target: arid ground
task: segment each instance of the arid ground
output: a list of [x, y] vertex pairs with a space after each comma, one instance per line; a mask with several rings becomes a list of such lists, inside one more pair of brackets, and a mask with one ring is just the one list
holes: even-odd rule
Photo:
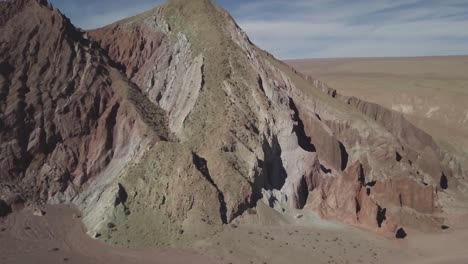
[[468, 226], [460, 224], [436, 233], [423, 234], [409, 229], [407, 240], [396, 240], [332, 221], [321, 220], [313, 212], [295, 211], [287, 211], [283, 214], [274, 216], [277, 212], [260, 203], [257, 209], [242, 217], [234, 224], [228, 225], [219, 233], [212, 238], [199, 240], [187, 249], [158, 249], [154, 248], [134, 249], [112, 246], [87, 235], [80, 219], [80, 213], [75, 209], [65, 206], [47, 206], [45, 216], [37, 216], [29, 209], [13, 214], [0, 223], [0, 255], [4, 264], [17, 263], [173, 263], [329, 263], [430, 263], [436, 264], [449, 263], [466, 263], [468, 259], [465, 246], [468, 241]]

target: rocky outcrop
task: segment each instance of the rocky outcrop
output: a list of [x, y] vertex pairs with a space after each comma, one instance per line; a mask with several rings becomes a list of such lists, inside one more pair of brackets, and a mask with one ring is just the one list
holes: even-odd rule
[[105, 54], [99, 51], [96, 44], [88, 39], [85, 34], [74, 28], [66, 18], [44, 1], [25, 0], [23, 1], [9, 1], [0, 3], [1, 12], [8, 18], [1, 21], [0, 52], [2, 67], [0, 71], [0, 107], [1, 111], [0, 148], [0, 193], [5, 194], [19, 193], [29, 202], [35, 203], [52, 202], [70, 202], [77, 198], [87, 186], [92, 185], [106, 174], [115, 174], [127, 166], [137, 153], [163, 139], [169, 138], [169, 133], [166, 127], [164, 113], [156, 106], [147, 104], [141, 92], [113, 67]]
[[175, 41], [166, 35], [170, 33], [168, 24], [161, 19], [162, 10], [156, 10], [150, 16], [141, 21], [130, 20], [125, 23], [118, 23], [111, 26], [89, 32], [90, 36], [97, 40], [110, 57], [125, 71], [128, 77], [146, 92], [150, 101], [167, 111], [171, 130], [182, 138], [183, 123], [193, 108], [204, 84], [204, 61], [203, 56], [193, 57], [190, 44], [184, 34], [178, 34]]

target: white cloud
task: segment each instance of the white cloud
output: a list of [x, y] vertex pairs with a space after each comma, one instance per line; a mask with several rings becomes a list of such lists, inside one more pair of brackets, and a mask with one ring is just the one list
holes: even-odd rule
[[[281, 58], [329, 57], [386, 56], [412, 56], [468, 54], [468, 4], [464, 1], [457, 0], [438, 2], [428, 0], [364, 1], [335, 1], [315, 0], [279, 1], [274, 0], [255, 2], [239, 7], [234, 13], [238, 20], [240, 25], [256, 44]], [[268, 10], [262, 14], [261, 10]]]

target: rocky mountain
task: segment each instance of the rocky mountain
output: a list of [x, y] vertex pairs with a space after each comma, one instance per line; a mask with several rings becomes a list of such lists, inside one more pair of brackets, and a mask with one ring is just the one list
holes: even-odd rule
[[73, 203], [83, 211], [83, 220], [91, 235], [122, 245], [175, 245], [190, 243], [190, 239], [212, 235], [225, 225], [253, 213], [262, 214], [265, 210], [254, 210], [266, 205], [282, 214], [293, 208], [315, 211], [325, 218], [335, 219], [393, 236], [403, 229], [435, 230], [468, 210], [466, 168], [441, 150], [429, 135], [412, 125], [400, 114], [355, 98], [342, 96], [325, 84], [302, 75], [253, 44], [228, 13], [209, 0], [171, 0], [160, 7], [102, 28], [86, 32], [78, 30], [56, 9], [42, 0], [13, 0], [0, 3], [0, 117], [0, 191], [6, 202], [21, 198], [29, 203]]

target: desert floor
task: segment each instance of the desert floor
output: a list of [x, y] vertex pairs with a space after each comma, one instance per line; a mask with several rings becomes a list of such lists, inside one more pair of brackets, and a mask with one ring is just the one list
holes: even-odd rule
[[286, 61], [300, 71], [324, 82], [336, 89], [342, 94], [357, 97], [368, 101], [377, 103], [391, 109], [404, 113], [409, 120], [433, 136], [442, 147], [463, 157], [467, 160], [468, 146], [468, 56], [449, 56], [445, 57], [384, 58], [307, 59]]
[[453, 227], [447, 230], [429, 234], [418, 233], [408, 230], [408, 239], [400, 240], [380, 236], [370, 232], [330, 221], [322, 220], [311, 212], [294, 211], [279, 215], [276, 211], [271, 210], [262, 205], [257, 208], [257, 213], [242, 217], [236, 224], [227, 225], [222, 232], [211, 238], [197, 241], [188, 249], [133, 249], [111, 246], [90, 237], [86, 234], [77, 210], [66, 206], [47, 206], [45, 216], [36, 216], [28, 209], [10, 216], [0, 224], [0, 249], [1, 263], [177, 263], [422, 263], [468, 263], [468, 253], [466, 249], [468, 242], [468, 228], [464, 226]]
[[75, 263], [80, 264], [115, 263], [132, 263], [136, 264], [155, 263], [220, 263], [214, 260], [189, 250], [163, 249], [132, 249], [110, 246], [101, 241], [93, 239], [87, 235], [80, 219], [80, 214], [76, 209], [63, 205], [49, 206], [45, 209], [45, 216], [36, 216], [28, 209], [10, 215], [4, 222], [0, 222], [0, 263], [4, 264], [17, 263], [31, 264], [36, 263]]

